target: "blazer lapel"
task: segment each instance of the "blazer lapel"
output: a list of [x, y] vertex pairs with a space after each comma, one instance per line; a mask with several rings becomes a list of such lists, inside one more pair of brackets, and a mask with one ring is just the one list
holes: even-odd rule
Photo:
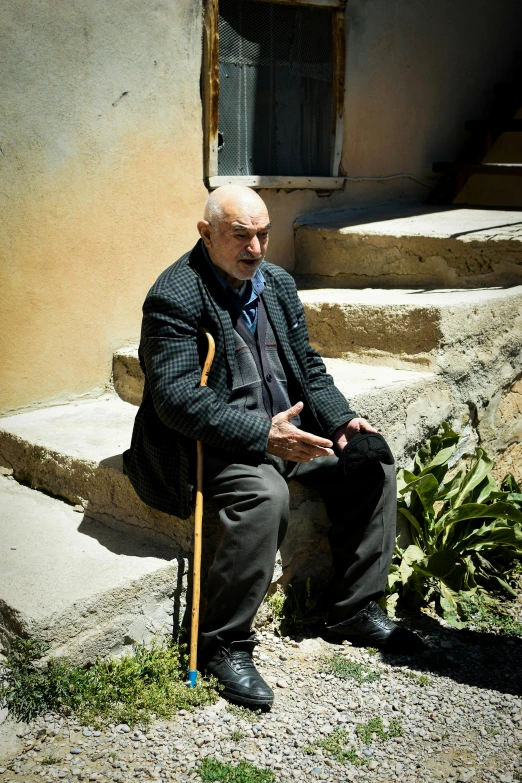
[[229, 309], [229, 303], [225, 292], [213, 275], [212, 270], [208, 268], [208, 263], [203, 254], [202, 246], [202, 240], [200, 239], [194, 248], [191, 255], [190, 262], [193, 267], [200, 277], [207, 291], [210, 304], [214, 310], [222, 328], [223, 340], [225, 348], [225, 354], [231, 373], [233, 369], [235, 360], [235, 348], [233, 326]]
[[287, 335], [287, 326], [282, 309], [277, 299], [272, 280], [266, 280], [264, 291], [262, 295], [269, 318], [284, 355], [296, 379], [303, 385], [304, 381], [299, 365], [290, 346]]

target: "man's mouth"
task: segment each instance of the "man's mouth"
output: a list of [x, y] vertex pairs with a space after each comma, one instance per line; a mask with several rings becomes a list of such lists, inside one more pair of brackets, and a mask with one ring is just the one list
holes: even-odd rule
[[238, 260], [249, 265], [253, 265], [261, 261], [263, 259], [259, 258], [242, 257], [238, 259]]

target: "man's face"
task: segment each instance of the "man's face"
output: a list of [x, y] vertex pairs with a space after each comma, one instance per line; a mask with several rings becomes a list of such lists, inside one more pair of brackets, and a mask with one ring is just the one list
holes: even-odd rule
[[212, 261], [218, 267], [232, 287], [240, 288], [244, 281], [253, 278], [266, 252], [268, 243], [270, 223], [267, 210], [261, 208], [257, 210], [237, 210], [230, 214], [226, 214], [223, 218], [212, 225], [205, 221], [201, 221], [198, 227]]

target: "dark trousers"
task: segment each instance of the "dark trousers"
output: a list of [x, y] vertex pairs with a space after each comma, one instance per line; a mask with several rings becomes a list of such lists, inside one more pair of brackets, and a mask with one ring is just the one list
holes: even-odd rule
[[287, 481], [293, 479], [318, 490], [324, 499], [331, 526], [328, 534], [333, 564], [333, 579], [330, 592], [331, 604], [328, 620], [332, 625], [349, 618], [369, 602], [383, 595], [396, 537], [396, 487], [394, 466], [373, 462], [348, 477], [337, 472], [337, 457], [322, 457], [307, 463], [291, 463], [269, 455], [266, 462], [256, 465], [231, 462], [224, 452], [209, 451], [205, 456], [205, 498], [213, 500], [219, 509], [220, 537], [208, 577], [206, 611], [201, 626], [201, 659], [208, 658], [220, 646], [235, 640], [251, 638], [252, 621], [271, 583], [277, 551], [286, 533], [289, 516], [289, 493]]

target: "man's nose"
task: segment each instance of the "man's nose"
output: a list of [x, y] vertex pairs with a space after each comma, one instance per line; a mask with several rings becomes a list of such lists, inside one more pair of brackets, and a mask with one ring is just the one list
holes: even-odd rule
[[261, 248], [259, 239], [256, 234], [250, 241], [247, 247], [247, 249], [252, 255], [257, 256], [261, 254]]

